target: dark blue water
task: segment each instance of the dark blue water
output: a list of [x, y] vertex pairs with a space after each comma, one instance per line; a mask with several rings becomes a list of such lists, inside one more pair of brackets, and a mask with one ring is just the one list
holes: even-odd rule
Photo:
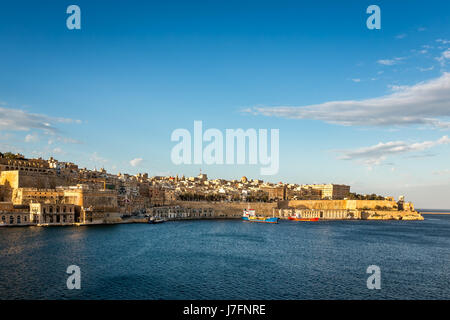
[[[251, 223], [240, 221], [183, 221], [152, 225], [143, 224], [83, 227], [23, 228], [0, 228], [0, 299], [450, 299], [450, 215], [426, 215], [425, 221], [337, 221], [309, 223], [283, 221], [277, 225]], [[66, 286], [66, 267], [73, 264], [81, 267], [81, 290], [68, 290]], [[381, 268], [381, 290], [368, 290], [366, 268], [374, 264]]]

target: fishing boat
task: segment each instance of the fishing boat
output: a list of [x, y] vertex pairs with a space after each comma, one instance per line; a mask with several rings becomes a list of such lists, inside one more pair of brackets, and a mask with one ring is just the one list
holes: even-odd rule
[[288, 220], [295, 221], [319, 221], [319, 217], [311, 218], [302, 217], [299, 213], [295, 213], [293, 216], [290, 216], [289, 215]]
[[253, 222], [270, 223], [278, 223], [279, 218], [275, 217], [266, 217], [256, 216], [255, 210], [253, 209], [244, 209], [242, 219], [245, 221]]

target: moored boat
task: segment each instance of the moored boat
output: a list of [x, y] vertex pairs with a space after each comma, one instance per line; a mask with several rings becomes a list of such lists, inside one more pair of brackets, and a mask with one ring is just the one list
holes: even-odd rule
[[278, 223], [279, 218], [275, 217], [268, 217], [256, 216], [255, 211], [254, 209], [244, 209], [242, 219], [245, 221], [253, 222], [268, 223]]
[[152, 217], [152, 218], [149, 219], [148, 222], [150, 224], [162, 223], [165, 222], [165, 219], [157, 219]]
[[319, 221], [319, 219], [318, 217], [310, 218], [306, 217], [302, 217], [299, 213], [295, 213], [293, 216], [289, 216], [288, 219], [288, 220], [295, 221]]
[[292, 217], [288, 217], [288, 220], [295, 221], [319, 221], [319, 218], [302, 218]]

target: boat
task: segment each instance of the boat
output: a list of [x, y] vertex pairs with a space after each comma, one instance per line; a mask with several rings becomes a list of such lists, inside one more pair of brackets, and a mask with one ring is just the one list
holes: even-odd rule
[[319, 218], [317, 217], [313, 218], [309, 218], [303, 217], [298, 213], [297, 213], [292, 216], [290, 216], [289, 215], [288, 220], [295, 221], [319, 221]]
[[266, 217], [256, 216], [255, 211], [254, 209], [244, 209], [242, 219], [245, 221], [253, 222], [268, 223], [278, 223], [279, 218], [275, 217]]
[[157, 219], [153, 217], [151, 217], [150, 219], [149, 217], [148, 223], [150, 224], [154, 224], [161, 223], [165, 222], [165, 219]]

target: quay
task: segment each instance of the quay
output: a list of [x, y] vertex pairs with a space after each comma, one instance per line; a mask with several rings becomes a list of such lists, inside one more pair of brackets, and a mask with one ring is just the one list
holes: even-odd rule
[[377, 201], [364, 200], [296, 200], [294, 201], [280, 201], [272, 203], [266, 203], [232, 202], [228, 203], [200, 201], [191, 202], [187, 201], [176, 202], [169, 206], [152, 207], [138, 213], [125, 215], [118, 212], [112, 212], [106, 213], [100, 218], [85, 222], [74, 221], [71, 215], [59, 218], [57, 214], [64, 215], [64, 211], [53, 213], [51, 219], [47, 216], [41, 217], [34, 210], [28, 213], [20, 212], [0, 212], [1, 222], [8, 221], [11, 223], [4, 223], [0, 226], [37, 226], [41, 227], [56, 226], [79, 226], [109, 224], [148, 223], [150, 218], [162, 219], [166, 221], [212, 219], [241, 219], [243, 210], [249, 207], [255, 208], [259, 216], [276, 217], [285, 220], [297, 213], [304, 218], [318, 218], [322, 220], [424, 220], [423, 216], [411, 207], [399, 211], [394, 201], [381, 200]]
[[423, 220], [422, 215], [415, 210], [413, 204], [405, 201], [403, 196], [399, 196], [398, 201], [393, 198], [376, 195], [362, 195], [350, 192], [350, 186], [341, 184], [303, 184], [273, 183], [243, 177], [239, 180], [209, 179], [205, 173], [192, 177], [155, 176], [151, 177], [146, 173], [131, 175], [122, 173], [110, 174], [104, 169], [96, 170], [82, 169], [72, 162], [61, 162], [53, 158], [47, 159], [27, 159], [22, 154], [0, 153], [0, 226], [76, 226], [123, 223], [146, 223], [151, 217], [165, 220], [214, 219], [240, 219], [244, 209], [253, 208], [259, 216], [267, 216], [285, 219], [293, 215], [322, 220]]

